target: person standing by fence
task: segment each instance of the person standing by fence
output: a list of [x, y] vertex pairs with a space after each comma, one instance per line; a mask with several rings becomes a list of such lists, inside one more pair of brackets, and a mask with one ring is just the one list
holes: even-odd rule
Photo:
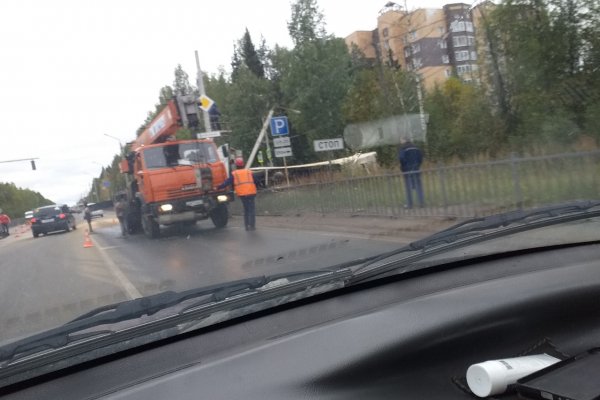
[[424, 207], [424, 196], [422, 186], [420, 169], [423, 159], [423, 155], [421, 149], [415, 145], [408, 138], [402, 138], [398, 156], [404, 180], [407, 200], [407, 208], [413, 208], [412, 190], [416, 191], [417, 200], [420, 207]]

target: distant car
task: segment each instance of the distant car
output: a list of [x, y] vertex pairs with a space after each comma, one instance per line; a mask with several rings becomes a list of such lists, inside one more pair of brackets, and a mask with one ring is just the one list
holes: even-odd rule
[[88, 206], [90, 208], [91, 212], [92, 219], [96, 218], [100, 218], [104, 216], [104, 212], [103, 209], [94, 208], [98, 206], [97, 205], [96, 203], [89, 203]]
[[67, 205], [52, 205], [50, 206], [41, 207], [33, 211], [33, 216], [31, 220], [31, 227], [34, 238], [36, 238], [41, 234], [45, 235], [51, 232], [62, 231], [68, 232], [77, 228], [75, 218]]

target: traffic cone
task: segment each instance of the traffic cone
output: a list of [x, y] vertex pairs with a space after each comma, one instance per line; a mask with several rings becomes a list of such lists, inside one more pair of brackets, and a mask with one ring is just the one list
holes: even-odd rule
[[85, 237], [83, 247], [86, 248], [93, 247], [93, 244], [89, 235], [89, 234], [88, 230], [85, 230]]

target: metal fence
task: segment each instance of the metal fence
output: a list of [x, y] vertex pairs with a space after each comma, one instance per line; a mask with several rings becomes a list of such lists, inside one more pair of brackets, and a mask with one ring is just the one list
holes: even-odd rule
[[[259, 192], [257, 199], [257, 214], [284, 215], [302, 214], [308, 212], [326, 214], [330, 213], [356, 215], [477, 217], [519, 208], [528, 208], [562, 201], [600, 198], [600, 151], [537, 157], [519, 158], [515, 156], [505, 160], [449, 166], [440, 165], [436, 168], [421, 170], [420, 177], [424, 194], [424, 206], [420, 207], [412, 190], [414, 207], [409, 209], [404, 181], [405, 176], [399, 172], [332, 180], [324, 182], [273, 188]], [[232, 206], [232, 212], [241, 213], [241, 204], [237, 200]]]

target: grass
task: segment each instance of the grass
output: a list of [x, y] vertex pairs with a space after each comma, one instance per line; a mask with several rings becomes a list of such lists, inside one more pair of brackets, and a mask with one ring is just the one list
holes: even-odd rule
[[596, 199], [600, 197], [600, 151], [556, 156], [459, 165], [441, 168], [423, 170], [421, 175], [426, 204], [425, 208], [407, 209], [403, 206], [407, 203], [402, 174], [397, 172], [373, 174], [356, 177], [346, 177], [343, 172], [321, 176], [322, 182], [295, 185], [261, 192], [257, 200], [257, 213], [262, 214], [291, 214], [307, 212], [401, 216], [402, 215], [475, 217], [522, 207], [526, 208], [541, 205], [579, 199]]

